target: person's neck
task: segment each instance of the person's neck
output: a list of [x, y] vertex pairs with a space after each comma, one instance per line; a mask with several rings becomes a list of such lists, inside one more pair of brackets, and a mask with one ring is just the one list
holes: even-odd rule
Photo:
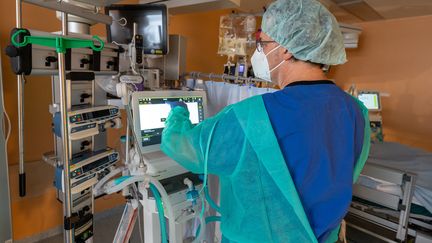
[[279, 83], [279, 85], [282, 89], [291, 83], [298, 81], [307, 81], [326, 80], [328, 79], [322, 70], [317, 66], [313, 66], [307, 63], [294, 62], [282, 67], [277, 75]]

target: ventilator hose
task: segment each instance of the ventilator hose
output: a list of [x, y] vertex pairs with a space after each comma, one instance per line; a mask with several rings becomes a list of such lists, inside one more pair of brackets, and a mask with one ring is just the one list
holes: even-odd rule
[[[213, 222], [219, 222], [221, 221], [221, 217], [219, 216], [208, 216], [210, 217], [206, 217], [205, 222], [207, 224]], [[201, 225], [202, 224], [200, 224], [197, 229], [196, 232], [196, 233], [197, 238], [200, 233]]]
[[171, 239], [171, 242], [175, 242], [175, 234], [174, 230], [176, 226], [175, 225], [175, 221], [174, 212], [170, 202], [169, 197], [167, 193], [161, 183], [157, 180], [149, 176], [146, 176], [146, 180], [147, 178], [153, 186], [155, 186], [159, 193], [160, 193], [163, 203], [166, 206], [164, 207], [167, 211], [167, 214], [169, 226], [169, 239]]
[[159, 220], [160, 224], [161, 234], [161, 242], [163, 243], [167, 243], [167, 239], [166, 228], [165, 220], [164, 211], [161, 198], [159, 193], [156, 187], [152, 184], [150, 184], [150, 188], [155, 198], [158, 211]]
[[[208, 187], [207, 185], [204, 189], [205, 197], [210, 206], [217, 212], [220, 213], [220, 207], [214, 202], [209, 193]], [[206, 221], [207, 223], [207, 218]]]

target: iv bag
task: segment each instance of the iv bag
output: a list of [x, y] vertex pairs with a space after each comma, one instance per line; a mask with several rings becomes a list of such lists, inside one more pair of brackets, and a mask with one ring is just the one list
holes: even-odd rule
[[118, 79], [113, 77], [114, 76], [96, 76], [95, 80], [99, 87], [103, 89], [106, 92], [112, 94], [110, 95], [118, 96], [116, 86], [118, 82]]
[[219, 43], [218, 54], [222, 55], [233, 56], [237, 55], [240, 56], [246, 56], [249, 52], [254, 51], [249, 47], [254, 47], [255, 39], [254, 41], [253, 35], [256, 30], [256, 20], [255, 16], [249, 15], [245, 16], [231, 15], [225, 15], [220, 17], [219, 34]]
[[256, 30], [256, 20], [255, 16], [250, 15], [246, 17], [244, 21], [244, 30], [249, 34], [253, 34]]

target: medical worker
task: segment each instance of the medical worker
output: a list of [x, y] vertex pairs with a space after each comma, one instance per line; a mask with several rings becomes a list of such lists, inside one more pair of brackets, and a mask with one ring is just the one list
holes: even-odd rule
[[263, 17], [262, 32], [257, 42], [257, 48], [251, 60], [255, 75], [280, 86], [280, 91], [250, 98], [226, 108], [215, 116], [207, 119], [195, 127], [190, 123], [188, 110], [180, 105], [173, 108], [167, 120], [162, 139], [162, 150], [187, 169], [195, 173], [218, 175], [221, 187], [220, 198], [221, 229], [225, 242], [336, 242], [341, 223], [348, 210], [352, 195], [352, 187], [366, 160], [369, 149], [369, 125], [366, 108], [356, 99], [347, 94], [328, 79], [322, 69], [322, 65], [338, 65], [346, 62], [343, 37], [336, 20], [328, 10], [315, 0], [278, 0], [270, 5]]

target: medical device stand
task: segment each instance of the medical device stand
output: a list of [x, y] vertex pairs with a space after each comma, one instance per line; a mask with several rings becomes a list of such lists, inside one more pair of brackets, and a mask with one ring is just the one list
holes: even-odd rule
[[[12, 58], [14, 71], [17, 75], [18, 105], [19, 175], [19, 193], [22, 198], [26, 193], [26, 179], [24, 167], [24, 101], [23, 97], [25, 80], [24, 75], [37, 74], [52, 74], [53, 93], [53, 105], [49, 108], [53, 115], [57, 112], [59, 119], [59, 134], [54, 137], [56, 141], [54, 161], [53, 165], [62, 170], [58, 180], [62, 180], [57, 198], [63, 202], [64, 226], [64, 242], [74, 242], [78, 237], [85, 238], [85, 242], [91, 242], [93, 234], [93, 211], [94, 199], [92, 191], [92, 187], [84, 188], [78, 193], [72, 194], [70, 167], [73, 155], [76, 150], [77, 144], [72, 142], [70, 135], [68, 111], [72, 110], [72, 85], [73, 78], [68, 78], [67, 69], [73, 72], [77, 69], [71, 68], [71, 62], [83, 57], [81, 54], [72, 52], [72, 48], [80, 48], [78, 52], [87, 52], [93, 49], [93, 54], [98, 62], [96, 68], [91, 67], [89, 59], [81, 60], [82, 65], [86, 64], [88, 68], [79, 69], [91, 73], [95, 71], [109, 73], [117, 72], [114, 64], [113, 68], [102, 66], [106, 63], [116, 63], [110, 60], [115, 57], [111, 54], [112, 48], [107, 52], [101, 52], [104, 46], [100, 39], [96, 37], [99, 42], [99, 48], [95, 47], [94, 40], [70, 38], [68, 31], [68, 14], [73, 14], [74, 18], [79, 17], [106, 24], [111, 24], [111, 17], [96, 12], [90, 13], [89, 9], [69, 2], [58, 1], [22, 0], [16, 0], [16, 29], [12, 36], [12, 42], [14, 46], [10, 46], [6, 54]], [[61, 12], [61, 35], [57, 35], [38, 31], [29, 31], [22, 28], [22, 1]], [[105, 93], [97, 92], [95, 80], [91, 80], [91, 93], [87, 93], [85, 99], [91, 98], [90, 105], [95, 107], [97, 98], [99, 103], [106, 103]], [[103, 131], [98, 135], [93, 135], [87, 143], [91, 144], [90, 150], [106, 148], [106, 136]], [[33, 65], [30, 59], [33, 48], [30, 44], [35, 44], [36, 48], [44, 47], [45, 52], [37, 52]], [[20, 53], [21, 49], [30, 53]], [[57, 62], [58, 67], [52, 64]], [[47, 72], [37, 72], [41, 70]], [[54, 50], [57, 54], [53, 55]], [[52, 48], [49, 50], [45, 47]], [[41, 69], [39, 64], [43, 66]]]

